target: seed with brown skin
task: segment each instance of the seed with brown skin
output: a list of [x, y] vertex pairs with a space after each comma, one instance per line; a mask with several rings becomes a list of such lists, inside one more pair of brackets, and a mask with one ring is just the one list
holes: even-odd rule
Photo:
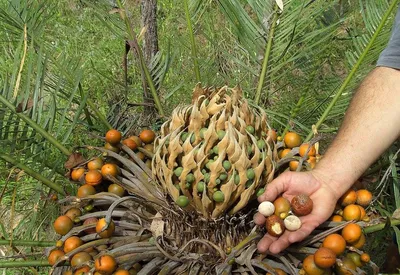
[[266, 226], [268, 234], [272, 235], [270, 236], [278, 237], [282, 235], [284, 233], [285, 229], [284, 224], [282, 219], [275, 215], [272, 215], [266, 218]]
[[308, 196], [304, 194], [301, 194], [294, 197], [293, 198], [291, 202], [291, 205], [293, 213], [298, 216], [303, 216], [307, 215], [311, 213], [313, 208], [313, 202]]

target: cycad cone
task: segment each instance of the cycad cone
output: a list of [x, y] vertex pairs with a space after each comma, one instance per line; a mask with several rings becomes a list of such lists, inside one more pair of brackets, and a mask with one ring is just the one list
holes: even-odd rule
[[[272, 139], [267, 135], [269, 127], [265, 112], [257, 106], [252, 106], [243, 98], [241, 89], [237, 87], [232, 89], [225, 87], [220, 89], [202, 88], [198, 84], [194, 89], [192, 105], [177, 108], [173, 111], [171, 119], [162, 126], [161, 135], [157, 142], [157, 148], [153, 162], [153, 173], [173, 201], [177, 201], [178, 197], [183, 195], [189, 198], [190, 204], [185, 208], [189, 211], [196, 211], [206, 218], [216, 218], [226, 213], [233, 215], [246, 206], [260, 188], [264, 188], [273, 178], [277, 153], [276, 147]], [[223, 194], [223, 201], [217, 203], [213, 198], [213, 194], [220, 190]], [[206, 182], [206, 187], [201, 194], [197, 187], [198, 182]], [[179, 177], [173, 174], [177, 167], [183, 167]], [[194, 175], [195, 181], [187, 180], [187, 175]]]

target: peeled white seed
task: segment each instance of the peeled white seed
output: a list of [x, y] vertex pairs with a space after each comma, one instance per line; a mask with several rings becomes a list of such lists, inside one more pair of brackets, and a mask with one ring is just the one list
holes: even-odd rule
[[265, 201], [261, 203], [258, 208], [258, 212], [267, 217], [272, 215], [274, 213], [275, 209], [275, 208], [274, 204], [268, 201]]
[[294, 215], [290, 215], [284, 219], [284, 224], [287, 230], [291, 231], [295, 231], [299, 229], [301, 226], [301, 221], [298, 217]]

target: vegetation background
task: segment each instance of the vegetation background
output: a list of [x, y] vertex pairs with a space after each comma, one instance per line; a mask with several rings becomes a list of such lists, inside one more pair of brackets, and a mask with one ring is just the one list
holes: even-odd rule
[[[322, 135], [322, 152], [336, 132], [353, 93], [359, 83], [374, 66], [379, 54], [387, 44], [398, 0], [352, 1], [284, 0], [282, 11], [276, 4], [283, 1], [240, 0], [128, 0], [124, 1], [88, 0], [53, 1], [49, 0], [0, 0], [0, 230], [0, 261], [43, 259], [43, 249], [35, 245], [27, 246], [10, 245], [10, 240], [49, 241], [56, 240], [50, 226], [59, 209], [51, 198], [56, 192], [60, 198], [73, 191], [76, 186], [65, 178], [64, 163], [77, 145], [98, 143], [96, 135], [102, 136], [108, 128], [118, 128], [125, 134], [137, 133], [142, 127], [150, 127], [156, 130], [176, 105], [190, 103], [192, 89], [199, 81], [205, 86], [240, 85], [248, 98], [266, 109], [272, 126], [282, 135], [288, 130], [295, 130], [308, 140], [317, 132]], [[397, 148], [395, 144], [367, 173], [366, 182], [377, 198], [372, 209], [378, 216], [391, 217], [394, 210], [400, 208]], [[384, 264], [386, 247], [394, 234], [400, 240], [399, 229], [389, 225], [369, 238], [369, 251], [379, 266]], [[149, 27], [145, 28], [143, 22], [153, 9], [156, 13], [157, 38]], [[5, 269], [6, 274], [37, 273], [45, 272], [46, 268]], [[157, 48], [149, 50], [152, 40], [157, 42]]]

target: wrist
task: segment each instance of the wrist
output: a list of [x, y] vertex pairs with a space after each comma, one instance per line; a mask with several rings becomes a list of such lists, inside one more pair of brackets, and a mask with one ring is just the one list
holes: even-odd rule
[[317, 165], [313, 171], [312, 169], [312, 173], [317, 180], [329, 188], [332, 192], [338, 201], [342, 195], [349, 189], [358, 178], [352, 171], [346, 171], [346, 169], [336, 169], [330, 165], [326, 165], [322, 160]]

